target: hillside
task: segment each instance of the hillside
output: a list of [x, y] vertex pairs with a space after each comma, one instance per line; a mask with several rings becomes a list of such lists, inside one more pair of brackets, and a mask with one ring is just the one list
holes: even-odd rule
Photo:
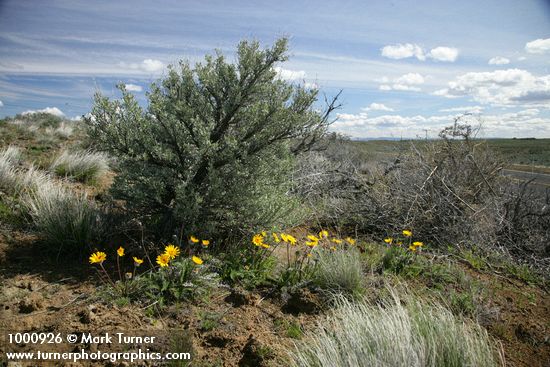
[[[4, 330], [31, 331], [84, 331], [96, 333], [106, 330], [136, 330], [166, 337], [177, 338], [180, 351], [192, 351], [194, 366], [288, 366], [295, 343], [307, 345], [318, 335], [318, 325], [336, 310], [330, 295], [336, 291], [364, 298], [372, 303], [387, 302], [388, 291], [444, 305], [454, 317], [488, 331], [490, 342], [509, 366], [544, 366], [550, 358], [550, 299], [547, 275], [526, 263], [521, 264], [501, 255], [459, 246], [444, 250], [413, 234], [414, 241], [424, 241], [419, 247], [396, 246], [397, 238], [388, 241], [365, 233], [353, 234], [349, 229], [317, 225], [310, 221], [296, 227], [267, 231], [297, 239], [297, 248], [284, 241], [274, 242], [268, 233], [252, 240], [243, 237], [240, 245], [253, 250], [258, 238], [270, 248], [262, 256], [263, 266], [253, 262], [243, 268], [210, 244], [197, 253], [204, 262], [199, 273], [217, 278], [201, 285], [207, 291], [172, 298], [165, 295], [162, 302], [110, 286], [96, 264], [90, 264], [88, 258], [91, 252], [101, 250], [107, 254], [105, 271], [117, 280], [116, 251], [121, 246], [127, 254], [120, 258], [124, 268], [132, 269], [130, 256], [144, 257], [144, 251], [151, 252], [151, 258], [167, 244], [139, 235], [139, 227], [132, 227], [113, 216], [112, 228], [105, 240], [71, 253], [55, 248], [25, 202], [24, 191], [14, 191], [5, 184], [9, 173], [2, 165], [0, 248], [1, 296], [0, 325]], [[89, 147], [82, 124], [46, 116], [19, 117], [0, 122], [1, 148], [5, 162], [10, 156], [18, 172], [35, 171], [34, 176], [47, 175], [42, 179], [62, 187], [77, 198], [86, 193], [86, 200], [105, 210], [120, 211], [122, 206], [110, 203], [108, 191], [114, 173], [100, 171], [94, 179], [82, 178], [69, 171], [59, 171], [53, 163], [65, 150], [79, 155]], [[306, 281], [288, 282], [285, 264], [314, 259], [317, 265], [329, 260], [329, 269], [317, 268], [318, 276]], [[128, 283], [159, 270], [152, 259], [134, 270], [134, 278], [116, 283], [125, 287], [139, 283]], [[194, 252], [194, 233], [184, 233], [175, 243], [187, 254]], [[376, 153], [392, 150], [396, 143], [374, 142]], [[407, 235], [399, 235], [406, 244], [412, 241]], [[348, 263], [347, 252], [359, 261]], [[372, 148], [361, 142], [360, 150]], [[352, 274], [353, 268], [360, 273], [359, 278]], [[304, 249], [314, 257], [302, 255]], [[198, 277], [186, 281], [201, 282]], [[117, 226], [123, 231], [113, 231]]]

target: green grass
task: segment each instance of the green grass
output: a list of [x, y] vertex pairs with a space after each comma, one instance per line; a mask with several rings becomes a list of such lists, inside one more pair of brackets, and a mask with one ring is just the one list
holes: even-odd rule
[[500, 153], [504, 157], [506, 161], [512, 164], [543, 166], [550, 166], [550, 139], [491, 139], [487, 141], [489, 146], [489, 147]]
[[[502, 156], [505, 162], [509, 164], [544, 166], [550, 166], [550, 139], [488, 139], [486, 141], [489, 147]], [[373, 140], [371, 141], [355, 141], [351, 142], [360, 153], [363, 158], [368, 161], [389, 162], [393, 160], [408, 149], [412, 143], [421, 148], [426, 142], [422, 140], [404, 140], [400, 141], [380, 140]]]
[[294, 339], [301, 339], [303, 334], [302, 329], [300, 325], [294, 322], [283, 319], [277, 319], [274, 323], [275, 327], [279, 333], [287, 337]]
[[312, 283], [323, 292], [330, 295], [340, 294], [354, 298], [358, 297], [364, 293], [364, 279], [363, 266], [360, 259], [359, 253], [352, 248], [345, 250], [331, 251], [322, 249], [316, 252], [314, 256], [315, 265], [312, 274]]
[[221, 319], [224, 315], [217, 313], [206, 312], [202, 312], [199, 314], [200, 320], [200, 328], [201, 330], [206, 332], [211, 331], [218, 327]]

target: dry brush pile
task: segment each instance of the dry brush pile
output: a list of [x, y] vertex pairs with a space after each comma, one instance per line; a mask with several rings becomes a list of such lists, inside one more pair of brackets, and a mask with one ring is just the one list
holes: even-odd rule
[[462, 246], [496, 250], [520, 259], [543, 265], [547, 262], [550, 252], [547, 241], [550, 236], [550, 198], [547, 192], [543, 195], [532, 188], [528, 182], [519, 184], [503, 176], [501, 172], [504, 162], [480, 140], [474, 138], [472, 128], [458, 119], [454, 125], [442, 131], [439, 140], [418, 144], [411, 143], [409, 151], [384, 168], [367, 169], [366, 165], [353, 150], [353, 145], [336, 138], [324, 151], [304, 155], [294, 177], [308, 176], [308, 181], [296, 180], [295, 192], [322, 210], [316, 212], [315, 221], [353, 228], [362, 233], [379, 236], [392, 235], [402, 228], [412, 228], [422, 238], [443, 249], [449, 246]]

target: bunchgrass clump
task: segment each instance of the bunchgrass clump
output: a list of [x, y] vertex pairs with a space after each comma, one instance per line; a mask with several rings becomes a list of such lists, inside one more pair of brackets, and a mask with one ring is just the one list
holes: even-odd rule
[[18, 185], [19, 177], [17, 168], [13, 165], [7, 156], [0, 155], [0, 190], [9, 193], [13, 193], [16, 186]]
[[4, 161], [9, 163], [13, 165], [15, 165], [19, 164], [22, 160], [22, 154], [20, 148], [11, 145], [1, 151], [0, 152], [0, 161]]
[[312, 280], [313, 284], [328, 294], [340, 294], [352, 297], [357, 297], [364, 293], [364, 274], [358, 251], [354, 248], [333, 250], [328, 250], [320, 248], [314, 255], [316, 260], [312, 274]]
[[85, 194], [75, 194], [62, 186], [50, 180], [44, 180], [26, 195], [24, 202], [32, 221], [35, 226], [44, 236], [47, 242], [59, 247], [59, 252], [64, 248], [80, 249], [86, 245], [90, 245], [92, 241], [97, 235], [99, 226], [98, 210], [92, 202], [88, 200]]
[[70, 153], [67, 151], [63, 151], [53, 162], [50, 167], [50, 171], [61, 177], [69, 177], [81, 182], [92, 183], [96, 182], [99, 178], [107, 172], [109, 168], [109, 162], [106, 154], [98, 152], [86, 151], [82, 151]]
[[0, 152], [0, 189], [6, 193], [13, 196], [19, 196], [24, 192], [35, 190], [40, 185], [51, 181], [51, 178], [44, 172], [39, 170], [32, 166], [26, 170], [18, 166], [22, 161], [22, 156], [19, 148], [11, 146]]
[[30, 193], [34, 191], [38, 190], [38, 188], [46, 185], [54, 185], [53, 178], [46, 173], [46, 172], [39, 169], [34, 166], [30, 166], [30, 169], [18, 171], [17, 185], [14, 188], [15, 194], [20, 195], [23, 193]]
[[494, 348], [486, 330], [476, 324], [464, 321], [456, 317], [446, 308], [433, 302], [423, 302], [412, 296], [407, 296], [402, 301], [397, 297], [395, 291], [391, 291], [394, 298], [377, 305], [367, 302], [353, 303], [345, 298], [338, 298], [335, 311], [314, 330], [308, 333], [303, 340], [297, 343], [297, 349], [290, 354], [294, 366], [314, 367], [411, 366], [415, 367], [464, 366], [502, 366], [503, 362], [501, 354]]
[[62, 122], [54, 131], [55, 135], [61, 138], [67, 139], [69, 137], [73, 134], [73, 126]]

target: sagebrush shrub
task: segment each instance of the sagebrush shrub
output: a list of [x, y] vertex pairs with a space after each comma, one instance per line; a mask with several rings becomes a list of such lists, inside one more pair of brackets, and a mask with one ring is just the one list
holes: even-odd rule
[[329, 113], [336, 108], [334, 99], [323, 113], [314, 107], [319, 91], [287, 82], [278, 77], [275, 67], [287, 59], [287, 40], [281, 39], [271, 48], [261, 50], [258, 42], [241, 42], [237, 48], [236, 63], [231, 63], [219, 52], [193, 67], [184, 62], [169, 68], [165, 78], [152, 85], [146, 111], [121, 85], [122, 100], [111, 100], [98, 94], [89, 117], [85, 119], [91, 139], [100, 148], [118, 158], [117, 174], [113, 187], [114, 196], [127, 202], [128, 208], [156, 220], [168, 229], [180, 227], [214, 236], [236, 236], [254, 229], [289, 223], [297, 203], [288, 193], [290, 188], [289, 179], [293, 165], [293, 155], [308, 149], [327, 131]]

